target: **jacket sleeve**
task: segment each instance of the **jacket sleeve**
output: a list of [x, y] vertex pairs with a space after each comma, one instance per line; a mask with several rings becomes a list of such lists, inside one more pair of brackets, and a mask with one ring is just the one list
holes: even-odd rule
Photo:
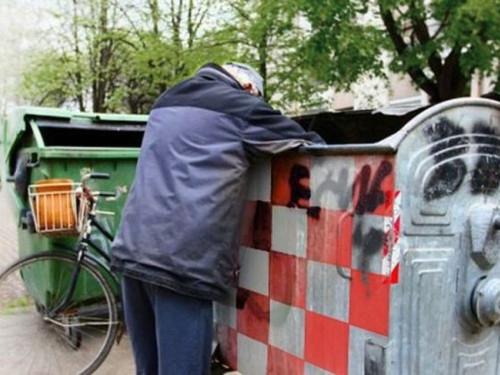
[[321, 144], [325, 143], [323, 139], [315, 132], [307, 132], [296, 122], [286, 116], [282, 115], [280, 111], [274, 109], [264, 102], [260, 100], [255, 106], [252, 111], [246, 127], [243, 131], [243, 140], [245, 148], [251, 156], [256, 156], [268, 154], [275, 154], [304, 145]]

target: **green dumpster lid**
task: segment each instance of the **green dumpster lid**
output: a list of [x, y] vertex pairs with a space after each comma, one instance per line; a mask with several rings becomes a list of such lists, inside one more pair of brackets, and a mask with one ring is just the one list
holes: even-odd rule
[[[42, 139], [47, 135], [47, 141], [39, 146], [79, 146], [92, 147], [89, 140], [85, 144], [85, 138], [75, 133], [73, 137], [68, 137], [69, 128], [73, 132], [76, 130], [103, 131], [126, 132], [142, 132], [149, 116], [141, 115], [86, 113], [55, 108], [33, 107], [17, 107], [8, 118], [3, 131], [3, 139], [8, 149], [4, 150], [8, 156], [16, 145], [26, 130], [30, 121], [34, 121], [36, 127], [41, 129]], [[58, 145], [57, 143], [64, 139], [72, 139], [77, 141], [81, 139], [84, 143], [80, 145], [76, 144], [67, 145], [63, 144]], [[95, 137], [96, 141], [95, 147], [106, 147], [101, 136]], [[133, 148], [137, 148], [139, 142], [134, 142], [128, 141], [124, 147]], [[59, 128], [59, 131], [51, 130], [49, 136], [49, 130], [42, 129], [51, 129]]]

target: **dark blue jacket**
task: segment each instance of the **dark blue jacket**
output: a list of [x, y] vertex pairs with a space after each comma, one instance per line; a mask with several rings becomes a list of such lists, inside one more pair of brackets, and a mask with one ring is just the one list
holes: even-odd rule
[[316, 133], [307, 133], [295, 122], [273, 109], [259, 98], [249, 94], [218, 65], [207, 65], [195, 75], [165, 92], [154, 105], [146, 128], [134, 182], [123, 211], [122, 221], [112, 248], [112, 266], [115, 271], [192, 296], [211, 299], [222, 297], [230, 286], [235, 284], [238, 266], [239, 231], [247, 168], [262, 155], [273, 154], [312, 142], [323, 142]]

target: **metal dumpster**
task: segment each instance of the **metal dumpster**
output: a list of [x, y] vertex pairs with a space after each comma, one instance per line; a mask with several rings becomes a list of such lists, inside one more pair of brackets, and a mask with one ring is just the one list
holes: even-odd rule
[[370, 134], [381, 134], [383, 138], [364, 141], [354, 124], [346, 131], [356, 143], [311, 147], [300, 153], [281, 155], [253, 170], [249, 185], [240, 253], [242, 267], [239, 286], [227, 300], [216, 304], [216, 331], [221, 357], [232, 368], [245, 375], [277, 374], [342, 375], [471, 374], [496, 375], [500, 373], [500, 189], [500, 103], [481, 99], [459, 99], [431, 107], [389, 135], [386, 128], [373, 128]]
[[[34, 231], [33, 214], [27, 194], [29, 184], [50, 179], [70, 179], [78, 183], [82, 175], [91, 172], [106, 172], [112, 177], [108, 180], [92, 182], [98, 190], [115, 191], [119, 189], [122, 195], [116, 202], [107, 202], [103, 200], [99, 204], [99, 210], [114, 212], [113, 216], [108, 215], [99, 217], [100, 223], [109, 231], [114, 233], [120, 220], [121, 209], [126, 199], [126, 193], [132, 183], [147, 116], [135, 116], [74, 113], [58, 109], [36, 108], [19, 108], [4, 122], [2, 132], [2, 151], [5, 157], [4, 173], [8, 182], [2, 187], [10, 192], [13, 211], [19, 216], [19, 255], [23, 256], [46, 250], [66, 249], [74, 247], [77, 240], [76, 235], [42, 235]], [[55, 270], [41, 270], [38, 274], [24, 275], [25, 283], [29, 285], [42, 285], [50, 291], [53, 278], [57, 277]], [[91, 239], [104, 250], [109, 251], [109, 241], [101, 234], [97, 232]], [[76, 292], [88, 297], [93, 295], [90, 290], [81, 290]]]

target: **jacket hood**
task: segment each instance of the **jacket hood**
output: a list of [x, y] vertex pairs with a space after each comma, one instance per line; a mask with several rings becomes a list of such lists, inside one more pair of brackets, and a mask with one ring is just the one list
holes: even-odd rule
[[210, 63], [201, 67], [195, 75], [206, 78], [225, 82], [231, 86], [239, 89], [244, 90], [242, 86], [226, 71], [220, 66], [216, 64]]

